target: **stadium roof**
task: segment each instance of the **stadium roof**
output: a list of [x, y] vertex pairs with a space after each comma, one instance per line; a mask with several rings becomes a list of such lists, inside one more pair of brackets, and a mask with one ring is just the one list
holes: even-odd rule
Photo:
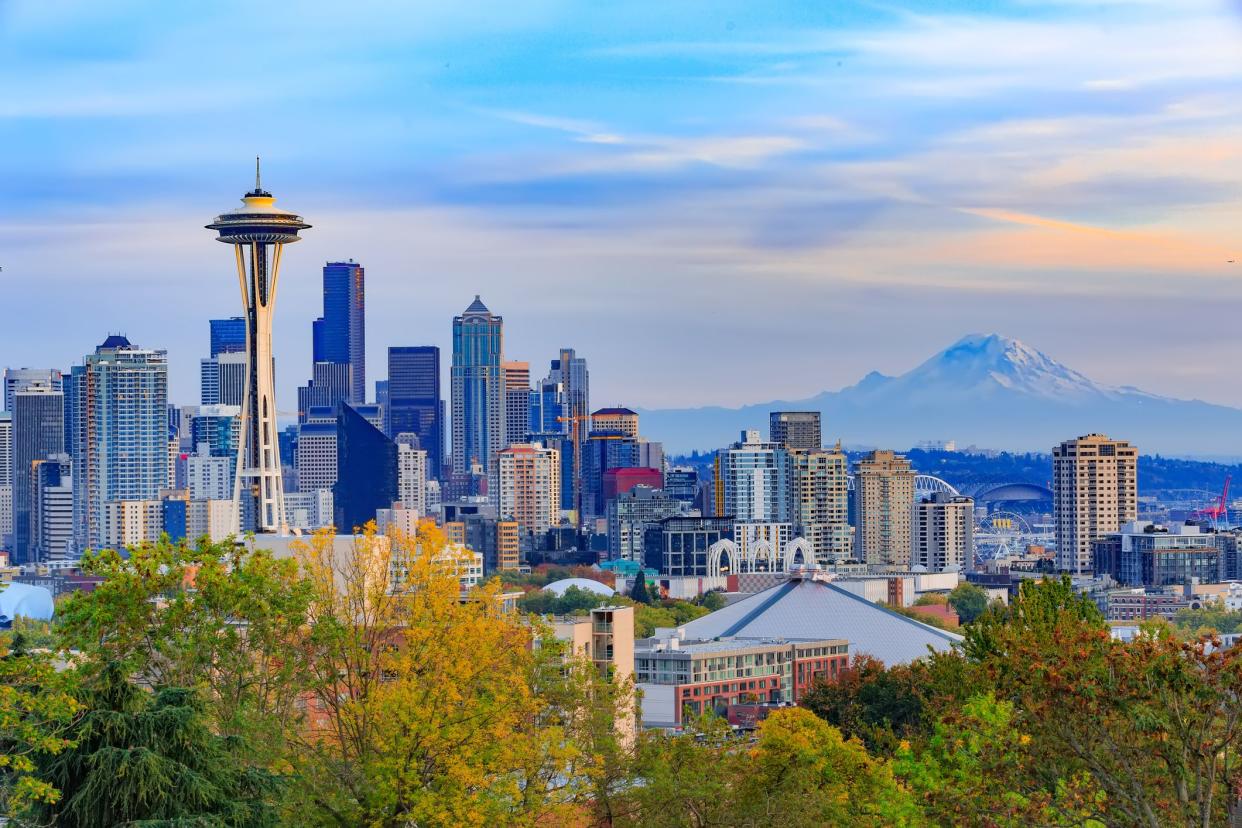
[[748, 597], [710, 614], [680, 626], [678, 630], [685, 638], [704, 639], [727, 637], [806, 639], [848, 639], [851, 656], [865, 652], [889, 665], [911, 662], [928, 654], [928, 648], [944, 652], [963, 639], [959, 636], [916, 621], [815, 577], [794, 579]]

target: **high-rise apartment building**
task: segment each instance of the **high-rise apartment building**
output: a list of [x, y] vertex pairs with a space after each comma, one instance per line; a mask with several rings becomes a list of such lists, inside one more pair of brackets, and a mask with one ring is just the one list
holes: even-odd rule
[[416, 435], [403, 433], [396, 436], [397, 456], [398, 501], [404, 509], [413, 511], [420, 519], [428, 516], [427, 495], [427, 452], [419, 449]]
[[719, 451], [717, 457], [722, 494], [719, 514], [732, 516], [737, 522], [754, 523], [792, 523], [790, 487], [792, 477], [789, 451], [777, 443], [762, 441], [757, 430], [742, 431], [740, 440], [728, 448]]
[[558, 451], [535, 444], [515, 444], [498, 453], [499, 482], [498, 503], [498, 517], [502, 520], [513, 520], [521, 525], [523, 533], [540, 536], [559, 523], [560, 503], [560, 460]]
[[770, 415], [770, 441], [783, 446], [789, 450], [819, 451], [823, 446], [821, 431], [821, 413], [817, 411], [772, 411]]
[[509, 361], [502, 364], [505, 381], [505, 406], [506, 446], [526, 442], [529, 431], [531, 392], [529, 363], [521, 361]]
[[1118, 532], [1120, 525], [1137, 519], [1137, 449], [1125, 441], [1112, 440], [1105, 435], [1092, 433], [1064, 442], [1053, 448], [1053, 496], [1058, 569], [1073, 573], [1092, 572], [1091, 541], [1106, 534]]
[[974, 558], [973, 542], [974, 502], [971, 498], [942, 492], [935, 492], [915, 504], [912, 520], [912, 565], [925, 567], [929, 572], [968, 571], [973, 570]]
[[34, 462], [32, 472], [32, 491], [30, 517], [32, 558], [40, 562], [54, 562], [65, 561], [78, 557], [74, 554], [73, 533], [73, 506], [71, 461], [68, 454], [58, 453]]
[[124, 336], [112, 335], [74, 369], [73, 417], [79, 428], [73, 447], [75, 519], [79, 549], [105, 547], [104, 509], [112, 501], [145, 501], [158, 499], [161, 490], [169, 488], [169, 442], [167, 410], [168, 363], [166, 351], [136, 348]]
[[855, 557], [871, 566], [909, 567], [911, 560], [911, 524], [914, 501], [914, 472], [907, 458], [887, 450], [876, 450], [859, 461], [855, 469], [856, 528]]
[[819, 562], [824, 564], [851, 558], [852, 546], [848, 510], [848, 459], [838, 446], [831, 450], [794, 450], [789, 453], [793, 475], [792, 496], [792, 518], [797, 535], [806, 539], [811, 545]]
[[32, 493], [34, 489], [34, 463], [63, 452], [65, 431], [64, 422], [64, 396], [62, 391], [45, 380], [32, 382], [14, 390], [12, 401], [12, 430], [13, 436], [12, 465], [13, 563], [25, 563], [33, 560], [31, 514]]
[[328, 262], [323, 269], [323, 316], [313, 322], [313, 363], [334, 363], [348, 366], [348, 394], [344, 399], [353, 404], [365, 404], [366, 385], [365, 374], [365, 269], [351, 260], [347, 262]]
[[474, 466], [480, 467], [484, 477], [490, 478], [505, 437], [505, 405], [503, 363], [503, 317], [492, 314], [478, 296], [453, 323], [453, 350], [451, 372], [453, 471], [458, 476], [469, 475]]
[[418, 448], [427, 453], [427, 472], [429, 479], [439, 479], [443, 473], [444, 441], [444, 404], [441, 391], [441, 362], [440, 349], [436, 346], [409, 346], [388, 348], [388, 371], [387, 406], [385, 410], [385, 424], [389, 436], [407, 433], [418, 435]]

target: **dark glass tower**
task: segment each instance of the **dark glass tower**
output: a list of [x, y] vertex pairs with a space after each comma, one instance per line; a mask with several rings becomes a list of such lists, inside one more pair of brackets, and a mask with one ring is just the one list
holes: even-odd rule
[[335, 363], [349, 365], [350, 385], [348, 401], [353, 404], [364, 404], [366, 390], [365, 369], [365, 269], [354, 261], [344, 262], [328, 262], [323, 269], [323, 316], [313, 322], [313, 362], [318, 363]]
[[477, 465], [488, 478], [495, 467], [496, 453], [502, 449], [505, 429], [503, 355], [503, 318], [490, 312], [478, 295], [461, 315], [453, 319], [453, 348], [451, 374], [453, 469], [455, 474], [465, 476]]
[[246, 351], [246, 326], [244, 317], [234, 317], [230, 318], [209, 320], [210, 332], [210, 358], [216, 357], [221, 353], [237, 353]]
[[14, 537], [14, 563], [31, 562], [31, 509], [33, 485], [32, 469], [35, 461], [46, 460], [49, 455], [62, 453], [64, 446], [64, 399], [62, 391], [53, 389], [49, 383], [34, 383], [13, 394], [12, 426], [13, 440], [12, 462]]
[[334, 515], [337, 531], [347, 533], [376, 518], [376, 510], [388, 508], [398, 499], [397, 445], [365, 417], [348, 404], [341, 404], [338, 409], [337, 422], [337, 481], [333, 487]]
[[444, 407], [441, 394], [441, 362], [440, 349], [436, 346], [411, 346], [407, 347], [389, 347], [388, 355], [387, 406], [385, 410], [385, 420], [388, 436], [393, 437], [402, 433], [412, 433], [418, 436], [419, 448], [427, 452], [428, 479], [439, 479], [442, 472], [444, 441]]

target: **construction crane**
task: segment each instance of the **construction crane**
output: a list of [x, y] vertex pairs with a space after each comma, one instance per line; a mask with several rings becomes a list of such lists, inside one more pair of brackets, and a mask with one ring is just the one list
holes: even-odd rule
[[571, 440], [573, 444], [573, 481], [574, 505], [578, 523], [580, 529], [583, 521], [582, 502], [581, 455], [581, 444], [580, 435], [581, 423], [585, 422], [589, 424], [592, 415], [586, 414], [559, 416], [555, 419], [559, 423], [569, 423]]
[[1219, 522], [1223, 518], [1227, 528], [1229, 522], [1228, 515], [1228, 498], [1231, 480], [1231, 475], [1227, 475], [1224, 481], [1223, 489], [1215, 505], [1192, 513], [1192, 518], [1211, 518], [1214, 527], [1218, 526]]

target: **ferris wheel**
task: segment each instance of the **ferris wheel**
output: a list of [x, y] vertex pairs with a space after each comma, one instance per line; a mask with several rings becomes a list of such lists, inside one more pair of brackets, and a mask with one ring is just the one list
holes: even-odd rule
[[974, 537], [976, 548], [981, 558], [999, 558], [1022, 554], [1030, 543], [1045, 543], [1051, 539], [1045, 533], [1034, 531], [1028, 519], [1016, 513], [1007, 511], [998, 511], [977, 520]]

